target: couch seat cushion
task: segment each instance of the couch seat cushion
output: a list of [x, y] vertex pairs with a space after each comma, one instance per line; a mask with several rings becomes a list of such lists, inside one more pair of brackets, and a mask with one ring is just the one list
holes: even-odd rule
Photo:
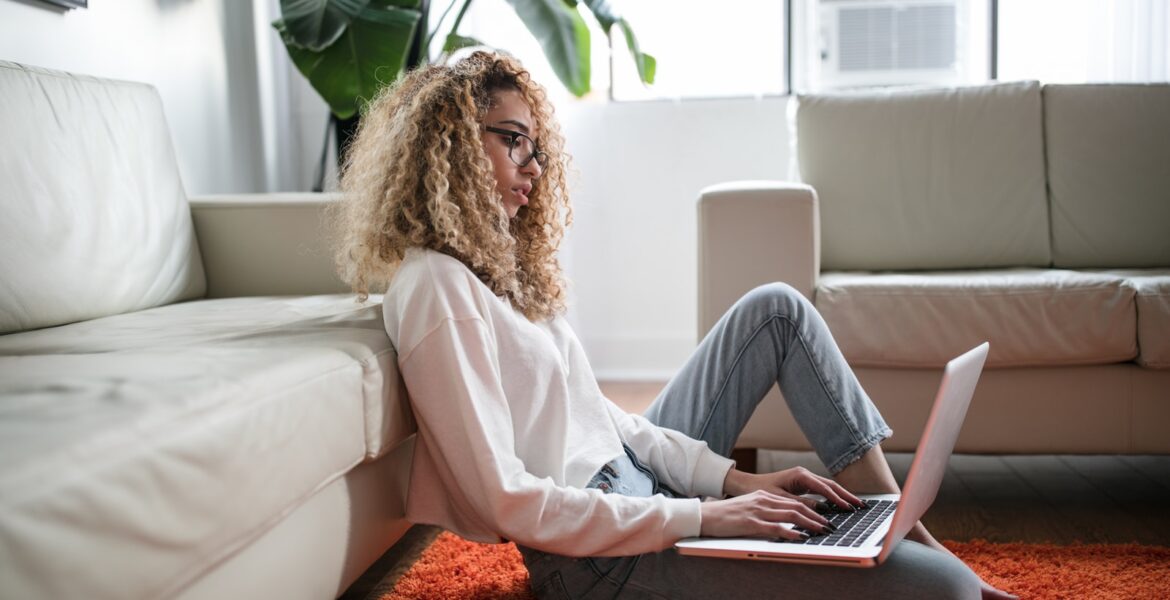
[[958, 354], [986, 340], [992, 344], [987, 366], [998, 367], [1104, 364], [1131, 360], [1137, 355], [1135, 291], [1125, 279], [1115, 275], [1057, 270], [1016, 269], [1010, 270], [962, 271], [903, 274], [847, 272], [821, 274], [814, 302], [827, 321], [846, 358], [855, 366], [906, 367], [939, 367]]
[[1165, 369], [1170, 367], [1170, 269], [1144, 269], [1142, 270], [1118, 270], [1104, 271], [1105, 274], [1124, 278], [1136, 289], [1137, 330], [1139, 354], [1136, 361], [1143, 367]]
[[[294, 298], [238, 298], [189, 302], [0, 338], [0, 455], [0, 577], [15, 597], [63, 597], [58, 580], [77, 590], [80, 577], [93, 597], [163, 597], [264, 532], [314, 493], [410, 429], [409, 415], [397, 414], [398, 387], [394, 355], [383, 327], [378, 298], [357, 306], [349, 295]], [[112, 556], [101, 569], [85, 568], [95, 555]]]

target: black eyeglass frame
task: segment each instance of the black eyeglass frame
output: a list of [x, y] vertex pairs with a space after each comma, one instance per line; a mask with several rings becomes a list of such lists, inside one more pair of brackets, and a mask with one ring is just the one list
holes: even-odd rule
[[[529, 136], [521, 132], [513, 130], [489, 126], [485, 126], [486, 131], [499, 134], [510, 136], [508, 151], [509, 158], [519, 167], [525, 167], [535, 158], [538, 164], [543, 168], [547, 165], [548, 159], [547, 154], [542, 151], [534, 140]], [[516, 140], [521, 137], [527, 139], [532, 145], [533, 149], [532, 153], [522, 161], [516, 159], [512, 152], [516, 145]]]

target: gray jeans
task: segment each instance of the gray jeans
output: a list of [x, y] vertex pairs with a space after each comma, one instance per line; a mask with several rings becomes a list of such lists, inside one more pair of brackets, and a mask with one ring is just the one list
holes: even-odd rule
[[[769, 284], [750, 291], [725, 314], [644, 415], [652, 422], [707, 442], [713, 450], [727, 457], [745, 424], [771, 386], [778, 382], [792, 413], [823, 463], [835, 474], [892, 433], [851, 372], [820, 315], [803, 296], [785, 284]], [[979, 580], [964, 564], [950, 556], [911, 541], [902, 541], [884, 565], [869, 569], [781, 564], [753, 561], [682, 556], [672, 549], [629, 557], [571, 558], [520, 547], [536, 594], [540, 599], [649, 598], [979, 598]], [[629, 451], [597, 474], [588, 486], [627, 495], [674, 492], [662, 488], [653, 474]]]

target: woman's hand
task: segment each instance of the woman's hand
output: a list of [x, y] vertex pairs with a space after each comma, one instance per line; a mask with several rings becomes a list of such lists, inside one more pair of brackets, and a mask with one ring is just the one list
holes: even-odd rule
[[762, 490], [726, 499], [702, 502], [701, 507], [701, 535], [707, 537], [755, 537], [778, 538], [790, 540], [807, 539], [808, 535], [784, 526], [785, 523], [795, 525], [810, 531], [828, 533], [832, 531], [828, 521], [803, 502]]
[[729, 471], [724, 483], [724, 494], [738, 496], [759, 490], [801, 502], [810, 507], [827, 512], [828, 506], [816, 507], [818, 501], [812, 498], [802, 498], [802, 494], [812, 493], [821, 495], [830, 504], [846, 510], [864, 506], [863, 501], [833, 480], [819, 476], [800, 466], [777, 472], [762, 474], [753, 474], [733, 469]]

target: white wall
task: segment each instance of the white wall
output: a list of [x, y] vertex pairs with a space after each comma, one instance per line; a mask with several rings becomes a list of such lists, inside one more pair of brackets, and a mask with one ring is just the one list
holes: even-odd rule
[[183, 182], [189, 194], [260, 190], [264, 184], [251, 2], [212, 0], [94, 0], [89, 8], [66, 11], [35, 0], [1, 0], [0, 5], [0, 59], [97, 76], [146, 82], [158, 87], [173, 136]]
[[786, 179], [788, 170], [787, 97], [676, 102], [560, 103], [561, 120], [579, 176], [573, 197], [575, 222], [566, 244], [565, 267], [574, 285], [571, 319], [600, 379], [667, 379], [684, 362], [697, 343], [697, 235], [696, 200], [702, 187], [725, 181], [743, 179]]

